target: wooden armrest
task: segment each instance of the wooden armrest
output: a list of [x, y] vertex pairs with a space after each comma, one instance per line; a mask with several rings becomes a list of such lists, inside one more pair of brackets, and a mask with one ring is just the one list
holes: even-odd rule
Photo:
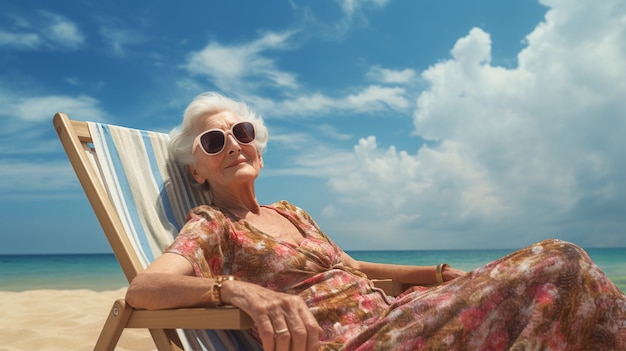
[[251, 328], [254, 324], [251, 318], [244, 312], [238, 308], [228, 307], [222, 308], [192, 308], [165, 310], [133, 310], [126, 327], [131, 328], [188, 329], [219, 329], [224, 330], [247, 329]]
[[[247, 329], [253, 327], [253, 321], [246, 313], [239, 309], [230, 307], [218, 308], [192, 308], [161, 310], [138, 310], [133, 308], [122, 299], [114, 303], [96, 344], [95, 350], [113, 350], [124, 328], [147, 328], [152, 330], [191, 329], [228, 329], [232, 330], [241, 329]], [[166, 345], [169, 341], [165, 339], [160, 340], [154, 339], [157, 344]]]

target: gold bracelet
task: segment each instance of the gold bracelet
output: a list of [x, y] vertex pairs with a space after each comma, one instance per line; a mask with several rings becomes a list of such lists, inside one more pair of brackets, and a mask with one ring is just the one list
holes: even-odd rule
[[219, 307], [220, 306], [225, 306], [221, 298], [221, 293], [222, 283], [226, 281], [230, 281], [239, 280], [235, 276], [231, 275], [221, 275], [214, 277], [214, 282], [208, 295], [209, 299], [213, 306]]
[[437, 284], [441, 284], [444, 282], [443, 273], [444, 269], [448, 267], [449, 267], [449, 265], [445, 263], [441, 263], [436, 266], [436, 278]]

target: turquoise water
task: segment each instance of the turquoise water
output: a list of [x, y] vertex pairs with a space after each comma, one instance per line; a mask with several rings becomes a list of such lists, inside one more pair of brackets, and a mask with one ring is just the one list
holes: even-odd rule
[[121, 269], [113, 254], [79, 254], [77, 255], [10, 255], [0, 256], [0, 290], [9, 291], [20, 291], [38, 289], [88, 289], [98, 291], [112, 290], [127, 286], [127, 282]]
[[[38, 289], [88, 289], [99, 291], [118, 289], [127, 286], [126, 280], [113, 254], [102, 254], [88, 255], [10, 255], [0, 256], [0, 290], [9, 291], [20, 291]], [[469, 271], [509, 253], [513, 250], [433, 250], [431, 251], [347, 251], [351, 256], [358, 260], [402, 264], [425, 265], [433, 265], [440, 262], [444, 262], [461, 269]], [[588, 249], [587, 251], [593, 260], [622, 291], [626, 291], [626, 248], [618, 249]]]

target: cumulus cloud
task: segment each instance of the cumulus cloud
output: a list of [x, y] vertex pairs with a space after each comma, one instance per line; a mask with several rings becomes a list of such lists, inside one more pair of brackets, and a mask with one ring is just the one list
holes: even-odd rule
[[[419, 94], [414, 115], [415, 133], [437, 142], [412, 154], [391, 147], [385, 150], [378, 147], [373, 137], [361, 140], [340, 176], [331, 177], [330, 184], [345, 206], [334, 206], [333, 215], [353, 206], [368, 217], [356, 216], [360, 223], [336, 224], [334, 230], [345, 230], [356, 237], [366, 234], [383, 245], [397, 240], [427, 242], [430, 247], [474, 247], [472, 233], [492, 241], [494, 247], [513, 248], [549, 237], [557, 237], [590, 246], [623, 245], [623, 216], [614, 214], [626, 211], [626, 165], [623, 161], [623, 152], [626, 148], [626, 105], [622, 102], [626, 92], [626, 45], [625, 5], [621, 0], [607, 1], [601, 6], [564, 0], [545, 0], [544, 4], [550, 7], [545, 18], [527, 37], [528, 46], [518, 54], [518, 67], [506, 68], [491, 65], [491, 42], [489, 33], [477, 27], [458, 40], [451, 51], [451, 58], [434, 64], [420, 75], [429, 87]], [[607, 239], [602, 242], [595, 242], [594, 233], [600, 231]]]

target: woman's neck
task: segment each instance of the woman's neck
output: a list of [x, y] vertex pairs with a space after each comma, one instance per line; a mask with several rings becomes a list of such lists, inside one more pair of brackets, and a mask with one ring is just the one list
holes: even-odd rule
[[215, 206], [229, 211], [240, 218], [245, 218], [246, 214], [250, 212], [256, 214], [260, 214], [260, 206], [252, 189], [247, 191], [239, 192], [213, 192], [213, 204]]

